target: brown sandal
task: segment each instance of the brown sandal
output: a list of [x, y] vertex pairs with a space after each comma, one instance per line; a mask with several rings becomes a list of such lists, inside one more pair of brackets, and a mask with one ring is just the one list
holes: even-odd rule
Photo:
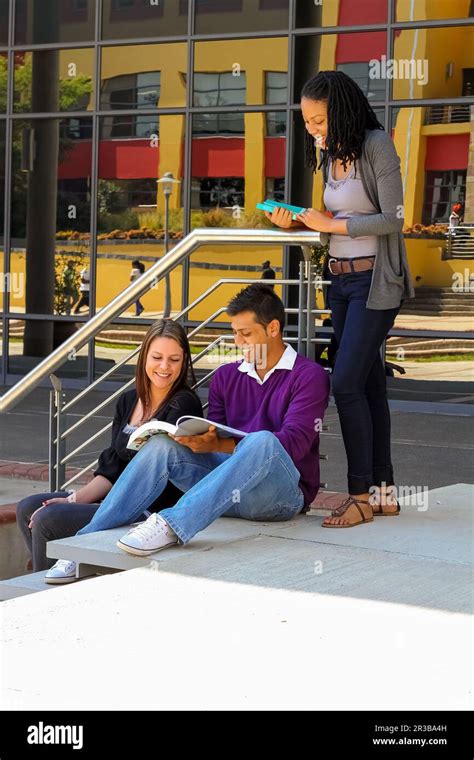
[[383, 505], [373, 505], [372, 510], [373, 508], [373, 516], [395, 516], [399, 515], [401, 510], [399, 502], [397, 500], [397, 507], [396, 511], [392, 511], [390, 512], [384, 511]]
[[359, 504], [370, 504], [366, 501], [359, 501], [350, 496], [337, 508], [337, 509], [331, 512], [331, 517], [339, 517], [344, 515], [348, 508], [352, 505], [356, 506], [360, 514], [361, 518], [359, 521], [348, 524], [328, 524], [322, 523], [322, 528], [350, 528], [364, 523], [373, 522], [373, 516], [366, 518]]

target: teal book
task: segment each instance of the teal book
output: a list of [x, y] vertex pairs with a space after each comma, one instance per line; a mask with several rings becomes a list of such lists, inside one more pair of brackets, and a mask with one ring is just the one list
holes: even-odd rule
[[271, 213], [276, 209], [274, 208], [280, 208], [280, 207], [292, 212], [292, 219], [296, 221], [296, 216], [304, 211], [305, 209], [304, 207], [300, 207], [271, 200], [266, 200], [262, 203], [258, 203], [256, 207], [261, 210]]

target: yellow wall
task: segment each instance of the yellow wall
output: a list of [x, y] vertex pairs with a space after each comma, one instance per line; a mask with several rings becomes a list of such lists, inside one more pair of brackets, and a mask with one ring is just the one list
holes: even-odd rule
[[[131, 260], [118, 258], [99, 258], [97, 265], [97, 308], [102, 308], [128, 286], [131, 268]], [[264, 259], [269, 259], [273, 267], [281, 267], [282, 263], [281, 249], [260, 248], [251, 250], [247, 248], [236, 253], [235, 248], [226, 246], [214, 249], [206, 248], [192, 256], [191, 261], [203, 261], [211, 263], [239, 263], [243, 266], [260, 264]], [[260, 279], [261, 275], [260, 271], [250, 271], [243, 269], [223, 270], [191, 267], [189, 281], [190, 303], [220, 279], [231, 278]], [[195, 320], [203, 320], [225, 303], [246, 285], [242, 284], [222, 285], [189, 314], [189, 318]], [[140, 299], [147, 311], [155, 312], [163, 310], [165, 290], [165, 283], [163, 279], [154, 290], [150, 291]], [[182, 267], [177, 267], [171, 274], [172, 311], [182, 309]], [[127, 245], [126, 254], [139, 256], [150, 255], [162, 255], [161, 247], [154, 246], [147, 249], [146, 245], [133, 245]], [[25, 253], [15, 251], [11, 258], [11, 271], [13, 275], [25, 275]], [[124, 246], [99, 246], [99, 253], [124, 254]], [[11, 294], [11, 309], [24, 311], [25, 307], [24, 294], [18, 299]], [[61, 251], [69, 251], [73, 254], [78, 249], [66, 244], [61, 246]], [[146, 270], [151, 266], [151, 262], [146, 262]], [[226, 321], [225, 314], [219, 321]], [[87, 259], [82, 266], [87, 266]], [[281, 277], [281, 273], [277, 273], [277, 277]], [[134, 311], [131, 306], [128, 311]]]
[[[453, 274], [458, 273], [462, 275], [471, 263], [467, 260], [453, 260], [441, 261], [443, 240], [433, 240], [408, 238], [406, 242], [407, 251], [410, 268], [416, 287], [425, 286], [450, 287], [453, 283]], [[423, 278], [417, 282], [415, 277]]]

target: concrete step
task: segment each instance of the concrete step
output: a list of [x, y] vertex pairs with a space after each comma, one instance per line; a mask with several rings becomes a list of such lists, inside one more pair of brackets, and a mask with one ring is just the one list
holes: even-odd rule
[[[0, 582], [0, 601], [5, 601], [27, 595], [62, 587], [70, 584], [49, 584], [45, 582], [45, 577], [47, 570], [35, 573], [31, 573], [1, 581]], [[78, 563], [78, 582], [86, 580], [99, 575], [110, 574], [117, 571], [111, 568], [98, 567]]]
[[[448, 295], [453, 293], [452, 285], [440, 287], [428, 286], [421, 286], [416, 288], [416, 295], [423, 294], [443, 295], [446, 294]], [[466, 294], [469, 295], [471, 291], [466, 291]]]
[[47, 584], [44, 579], [47, 571], [36, 572], [1, 581], [0, 584], [0, 601], [3, 601], [43, 591], [46, 591], [60, 587], [59, 585]]
[[421, 308], [406, 307], [401, 310], [400, 314], [404, 315], [440, 317], [455, 316], [464, 316], [468, 319], [474, 316], [474, 312], [470, 310], [450, 309], [441, 309], [441, 310]]
[[[154, 562], [162, 563], [176, 558], [176, 548], [172, 547], [147, 557], [140, 557], [127, 554], [116, 546], [117, 541], [128, 531], [128, 525], [113, 529], [49, 542], [47, 548], [48, 557], [56, 559], [61, 558], [79, 562], [84, 573], [90, 568], [106, 568], [116, 570], [126, 570], [148, 566]], [[221, 518], [204, 530], [188, 545], [182, 549], [187, 555], [197, 552], [208, 551], [215, 546], [260, 535], [262, 523], [229, 518]]]
[[408, 305], [422, 304], [439, 306], [448, 305], [472, 307], [474, 304], [474, 299], [471, 295], [451, 293], [450, 295], [444, 295], [443, 297], [427, 296], [417, 296], [412, 299], [408, 299], [404, 302]]
[[441, 339], [435, 340], [427, 340], [399, 338], [388, 339], [386, 348], [388, 354], [393, 355], [402, 349], [406, 356], [448, 354], [455, 354], [470, 353], [474, 351], [474, 341], [458, 339], [446, 340]]

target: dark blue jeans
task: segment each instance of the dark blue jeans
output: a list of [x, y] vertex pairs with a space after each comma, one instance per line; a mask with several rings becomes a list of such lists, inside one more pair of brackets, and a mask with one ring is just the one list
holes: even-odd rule
[[348, 463], [348, 489], [350, 494], [357, 495], [367, 493], [372, 485], [394, 485], [390, 440], [391, 433], [390, 416], [387, 398], [385, 370], [380, 353], [380, 348], [395, 320], [400, 307], [384, 310], [367, 309], [366, 304], [371, 282], [372, 270], [364, 272], [330, 276], [331, 284], [328, 290], [328, 304], [332, 311], [332, 322], [338, 345], [338, 350], [332, 377], [332, 389], [338, 411]]

